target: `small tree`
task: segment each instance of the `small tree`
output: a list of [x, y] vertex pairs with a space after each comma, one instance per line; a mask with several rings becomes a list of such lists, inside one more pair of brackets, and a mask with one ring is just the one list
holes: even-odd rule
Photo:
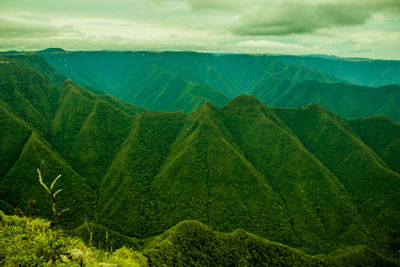
[[89, 223], [86, 214], [84, 217], [84, 224], [87, 230], [88, 230], [89, 236], [89, 247], [92, 247], [92, 241], [93, 237], [94, 227], [91, 223]]
[[44, 168], [44, 161], [40, 164], [40, 169], [37, 169], [38, 174], [39, 182], [41, 185], [47, 192], [50, 195], [52, 204], [52, 209], [53, 213], [52, 220], [50, 226], [50, 228], [54, 228], [57, 222], [58, 217], [60, 216], [69, 209], [65, 209], [60, 212], [57, 212], [56, 205], [56, 196], [60, 191], [61, 193], [62, 189], [57, 190], [54, 194], [53, 189], [55, 184], [57, 181], [61, 176], [62, 175], [59, 175], [54, 179], [49, 188], [44, 184], [42, 177], [43, 172]]

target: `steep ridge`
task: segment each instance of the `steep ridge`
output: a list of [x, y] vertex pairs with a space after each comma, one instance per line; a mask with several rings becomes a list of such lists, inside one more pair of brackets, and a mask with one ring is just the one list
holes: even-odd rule
[[[189, 112], [206, 100], [210, 100], [218, 106], [228, 103], [229, 99], [225, 94], [231, 95], [230, 89], [233, 86], [222, 78], [218, 78], [217, 72], [206, 68], [206, 73], [199, 73], [213, 82], [202, 79], [191, 70], [179, 65], [181, 61], [176, 59], [171, 62], [165, 62], [170, 58], [166, 56], [161, 56], [157, 53], [141, 52], [68, 52], [66, 53], [49, 53], [40, 55], [57, 67], [59, 71], [83, 86], [89, 85], [102, 89], [123, 100], [138, 105], [145, 106], [151, 110], [160, 110], [173, 111], [178, 110]], [[199, 64], [187, 57], [187, 64], [193, 68]], [[213, 84], [220, 86], [221, 91], [212, 88]]]
[[[0, 154], [2, 159], [0, 184], [1, 190], [1, 199], [15, 207], [26, 209], [26, 201], [35, 200], [43, 216], [49, 216], [49, 210], [42, 208], [50, 206], [49, 199], [40, 197], [43, 193], [42, 189], [37, 181], [37, 174], [35, 170], [39, 166], [41, 161], [45, 161], [50, 170], [44, 179], [47, 184], [49, 179], [54, 178], [60, 173], [67, 177], [58, 183], [61, 187], [65, 186], [69, 189], [67, 194], [60, 194], [61, 207], [67, 204], [70, 209], [69, 216], [64, 217], [64, 224], [73, 227], [80, 223], [84, 215], [95, 217], [96, 193], [89, 185], [88, 181], [70, 167], [75, 166], [62, 157], [68, 156], [66, 152], [74, 147], [67, 141], [76, 139], [72, 135], [80, 133], [74, 130], [84, 115], [79, 108], [83, 106], [85, 96], [93, 98], [96, 97], [67, 80], [63, 88], [56, 88], [40, 74], [34, 70], [17, 64], [5, 64], [0, 66], [1, 79], [0, 86], [0, 112], [2, 120], [1, 126], [3, 130], [0, 140], [2, 149]], [[131, 112], [135, 111], [132, 106], [106, 96], [104, 99], [112, 103], [117, 103]], [[90, 158], [85, 151], [79, 161], [85, 163], [84, 158]], [[95, 159], [91, 158], [89, 166], [94, 166]], [[108, 162], [104, 155], [100, 153], [103, 162]], [[71, 90], [75, 92], [75, 97], [68, 94]], [[117, 122], [123, 123], [123, 119], [118, 116]], [[80, 166], [76, 170], [81, 172], [84, 168]], [[97, 102], [109, 104], [97, 98]], [[137, 112], [142, 112], [142, 108], [136, 108]], [[105, 136], [103, 131], [107, 132], [103, 129], [101, 137]], [[118, 134], [118, 130], [110, 133]], [[71, 117], [73, 110], [76, 114]], [[65, 115], [61, 115], [63, 110], [65, 111]], [[99, 142], [92, 138], [92, 142]], [[100, 151], [104, 151], [102, 145]], [[87, 142], [85, 146], [91, 143]], [[113, 148], [112, 144], [109, 149]]]
[[31, 54], [8, 54], [6, 55], [0, 55], [0, 60], [4, 62], [8, 62], [10, 64], [16, 64], [30, 68], [35, 70], [42, 74], [48, 80], [55, 86], [61, 86], [66, 78], [61, 75], [58, 71], [49, 65], [46, 60], [41, 57], [37, 55]]
[[[398, 69], [393, 61], [355, 61], [338, 59], [328, 68], [341, 68], [342, 64], [359, 64], [363, 66], [357, 76], [368, 75], [375, 70], [382, 73], [378, 66], [382, 66], [388, 76], [374, 77], [375, 81], [367, 85], [386, 85], [378, 88], [365, 86], [352, 85], [346, 78], [323, 71], [301, 63], [303, 58], [308, 63], [308, 57], [292, 57], [264, 55], [235, 55], [186, 52], [104, 52], [73, 52], [40, 54], [54, 67], [66, 76], [71, 78], [82, 86], [90, 85], [103, 90], [125, 101], [154, 110], [177, 111], [190, 112], [207, 99], [217, 106], [225, 105], [229, 99], [244, 93], [256, 96], [265, 104], [292, 107], [310, 104], [316, 102], [346, 118], [358, 118], [375, 115], [384, 115], [395, 121], [400, 121], [400, 114], [397, 107], [400, 100], [400, 85], [387, 85], [390, 79], [397, 79]], [[313, 62], [320, 59], [312, 57]], [[292, 65], [289, 59], [294, 60]]]
[[[215, 105], [220, 106], [227, 103], [229, 99], [226, 95], [212, 88], [200, 83], [185, 80], [173, 73], [167, 72], [158, 66], [151, 65], [145, 66], [139, 71], [133, 75], [129, 81], [118, 93], [121, 99], [128, 102], [140, 105], [145, 106], [151, 110], [156, 110], [173, 111], [180, 110], [184, 112], [190, 112], [206, 100], [212, 101]], [[136, 88], [132, 91], [130, 88]], [[196, 81], [199, 79], [191, 79]]]
[[283, 55], [277, 56], [272, 55], [273, 59], [274, 57], [287, 64], [292, 64], [298, 66], [307, 66], [305, 67], [316, 69], [324, 73], [335, 76], [348, 81], [352, 83], [367, 86], [380, 86], [394, 84], [400, 85], [399, 68], [400, 70], [400, 61], [392, 60], [377, 60], [357, 58], [354, 59], [350, 58], [332, 58], [313, 56], [287, 56]]
[[[35, 166], [39, 166], [42, 160], [46, 162], [46, 166], [52, 166], [45, 169], [44, 183], [49, 184], [58, 174], [62, 173], [64, 177], [58, 182], [57, 187], [62, 188], [68, 188], [68, 193], [58, 195], [59, 204], [58, 209], [69, 207], [68, 215], [61, 218], [62, 223], [71, 227], [77, 227], [84, 215], [93, 216], [95, 196], [94, 192], [86, 183], [85, 179], [72, 170], [68, 165], [55, 151], [52, 147], [36, 133], [33, 131], [28, 140], [25, 144], [17, 160], [6, 174], [1, 176], [0, 181], [0, 186], [1, 198], [14, 207], [20, 207], [25, 209], [27, 201], [31, 200], [35, 200], [38, 207], [51, 207], [50, 199], [42, 197], [45, 193], [38, 182]], [[40, 212], [43, 217], [50, 217], [51, 212], [50, 209], [41, 208]]]
[[101, 209], [100, 211], [101, 223], [111, 228], [132, 236], [140, 236], [153, 235], [160, 232], [161, 225], [157, 218], [158, 214], [156, 208], [157, 201], [151, 189], [151, 182], [158, 172], [169, 152], [170, 148], [176, 137], [181, 126], [181, 122], [185, 116], [181, 113], [154, 112], [141, 114], [134, 119], [134, 125], [129, 136], [123, 144], [119, 153], [112, 163], [111, 167], [104, 177], [101, 186], [100, 203]]
[[237, 84], [241, 93], [245, 93], [250, 92], [256, 88], [256, 85], [264, 80], [268, 80], [273, 76], [279, 76], [290, 81], [297, 82], [302, 82], [308, 80], [313, 80], [321, 82], [342, 82], [343, 80], [335, 78], [315, 70], [303, 66], [297, 67], [293, 65], [288, 65], [283, 63], [278, 59], [272, 57], [261, 55], [216, 55], [213, 57], [209, 56], [209, 64], [213, 66], [221, 73], [230, 80]]
[[363, 119], [355, 119], [349, 121], [352, 127], [357, 133], [363, 141], [366, 144], [376, 152], [390, 167], [394, 171], [400, 174], [400, 157], [397, 155], [400, 155], [400, 125], [395, 123], [391, 121], [387, 118], [383, 116], [378, 116], [376, 117], [371, 117]]
[[52, 119], [52, 115], [56, 107], [59, 91], [43, 76], [33, 69], [25, 68], [20, 65], [13, 63], [0, 65], [0, 102], [19, 117], [31, 125], [31, 126], [40, 130], [47, 134], [49, 130], [49, 123]]
[[[0, 200], [25, 210], [27, 200], [37, 200], [38, 207], [44, 216], [49, 216], [48, 200], [43, 197], [44, 191], [37, 182], [35, 170], [43, 159], [50, 170], [45, 174], [46, 182], [60, 173], [64, 176], [57, 185], [64, 189], [60, 196], [60, 207], [71, 207], [70, 216], [64, 218], [64, 225], [74, 227], [80, 224], [85, 214], [94, 222], [131, 237], [150, 237], [161, 233], [183, 220], [196, 219], [220, 231], [232, 231], [239, 227], [274, 241], [282, 242], [312, 254], [330, 251], [341, 246], [365, 244], [389, 255], [395, 255], [399, 245], [397, 222], [399, 218], [399, 175], [388, 169], [389, 165], [363, 142], [352, 123], [316, 105], [296, 109], [268, 108], [253, 97], [241, 96], [219, 109], [207, 102], [190, 114], [159, 112], [147, 112], [111, 98], [93, 94], [67, 80], [61, 88], [53, 86], [39, 73], [31, 69], [9, 64], [0, 67], [7, 75], [1, 76], [0, 109], [4, 134], [0, 139], [5, 148], [0, 154], [4, 162], [0, 179]], [[17, 107], [22, 95], [26, 104]], [[29, 81], [42, 81], [33, 86]], [[27, 116], [32, 112], [38, 116]]]
[[[257, 233], [270, 233], [278, 236], [273, 238], [288, 238], [274, 228], [278, 225], [287, 223], [284, 212], [283, 204], [266, 180], [243, 156], [237, 149], [234, 141], [218, 117], [216, 108], [207, 102], [186, 117], [181, 131], [173, 145], [163, 167], [154, 179], [152, 185], [158, 198], [163, 200], [160, 204], [160, 210], [166, 210], [169, 217], [160, 219], [161, 223], [166, 220], [169, 224], [167, 228], [186, 218], [195, 218], [223, 231], [229, 231], [238, 227], [248, 228]], [[260, 225], [254, 225], [255, 220]]]
[[[61, 89], [64, 91], [64, 97], [51, 125], [51, 132], [50, 141], [63, 157], [71, 162], [72, 167], [86, 177], [93, 178], [88, 181], [91, 185], [97, 185], [100, 181], [99, 177], [103, 176], [122, 143], [127, 137], [130, 131], [132, 120], [131, 115], [109, 103], [89, 93], [78, 87], [70, 81], [67, 81]], [[73, 156], [79, 158], [79, 161], [74, 160]]]
[[387, 168], [385, 163], [380, 159], [378, 155], [374, 152], [352, 133], [352, 129], [348, 122], [318, 105], [314, 104], [303, 108], [295, 109], [289, 109], [277, 108], [273, 110], [283, 120], [296, 135], [308, 150], [312, 153], [328, 168], [332, 171], [350, 194], [353, 202], [364, 219], [378, 240], [385, 240], [395, 246], [399, 239], [400, 234], [397, 222], [400, 218], [399, 207], [400, 193], [397, 188], [400, 184], [400, 175]]
[[[349, 200], [349, 196], [335, 176], [310, 153], [303, 146], [293, 134], [279, 125], [283, 124], [275, 114], [255, 98], [248, 96], [242, 96], [233, 100], [226, 106], [221, 109], [222, 116], [226, 125], [232, 132], [246, 158], [269, 180], [274, 189], [278, 193], [285, 203], [287, 212], [292, 219], [291, 225], [296, 237], [293, 243], [298, 247], [312, 248], [312, 244], [341, 242], [340, 239], [348, 239], [350, 234], [354, 240], [368, 240], [363, 228], [361, 219], [354, 207]], [[302, 234], [308, 236], [309, 240], [301, 239]], [[343, 209], [348, 211], [347, 215], [343, 215]]]
[[265, 80], [258, 84], [256, 88], [250, 94], [256, 96], [264, 103], [273, 106], [297, 107], [314, 103], [319, 103], [331, 111], [348, 118], [358, 118], [375, 115], [384, 115], [395, 121], [400, 121], [400, 112], [397, 107], [400, 102], [400, 86], [396, 85], [377, 87], [379, 88], [353, 85], [338, 83], [321, 83], [314, 81], [308, 81], [300, 83], [294, 83], [278, 77], [269, 80]]

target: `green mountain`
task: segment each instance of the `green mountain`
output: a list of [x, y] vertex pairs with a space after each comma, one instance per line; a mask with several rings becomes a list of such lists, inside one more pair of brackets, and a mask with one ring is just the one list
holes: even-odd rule
[[49, 80], [53, 85], [58, 86], [62, 85], [65, 79], [61, 74], [52, 67], [44, 60], [39, 56], [31, 54], [18, 54], [12, 55], [6, 54], [8, 55], [0, 55], [0, 61], [8, 64], [11, 63], [17, 64], [34, 69], [39, 72]]
[[4, 266], [29, 266], [33, 265], [76, 266], [84, 265], [97, 266], [174, 266], [267, 266], [275, 265], [294, 266], [398, 266], [398, 262], [389, 259], [364, 246], [354, 247], [336, 251], [328, 255], [310, 256], [281, 244], [272, 242], [240, 230], [227, 234], [219, 233], [196, 221], [185, 221], [180, 223], [159, 236], [147, 241], [139, 251], [124, 247], [116, 250], [111, 249], [110, 243], [104, 242], [101, 249], [86, 246], [79, 238], [70, 236], [60, 230], [47, 230], [48, 222], [38, 219], [30, 219], [4, 215], [0, 210], [0, 225], [3, 229], [0, 233], [0, 263]]
[[[164, 52], [158, 53], [140, 52], [59, 52], [39, 54], [62, 74], [72, 79], [82, 86], [90, 85], [103, 90], [127, 102], [146, 107], [151, 110], [177, 111], [190, 112], [206, 100], [219, 107], [227, 103], [229, 99], [244, 94], [254, 95], [265, 104], [292, 107], [317, 103], [346, 118], [359, 118], [376, 115], [384, 115], [395, 121], [400, 121], [398, 105], [400, 101], [400, 85], [386, 85], [391, 83], [400, 84], [397, 79], [398, 75], [397, 61], [362, 61], [308, 57], [295, 57], [256, 55], [226, 55], [188, 52]], [[328, 70], [357, 69], [357, 64], [361, 64], [357, 77], [374, 78], [373, 82], [358, 81], [359, 79]], [[301, 59], [312, 62], [326, 62], [329, 69], [322, 68], [323, 63], [306, 65]], [[352, 83], [371, 86], [385, 85], [377, 88], [350, 84]], [[383, 78], [373, 76], [382, 72]], [[342, 64], [349, 64], [347, 69]], [[328, 64], [331, 60], [336, 63]], [[353, 73], [349, 70], [345, 73]]]
[[254, 235], [248, 233], [240, 229], [228, 234], [213, 231], [208, 227], [195, 221], [185, 221], [173, 227], [160, 236], [155, 239], [144, 249], [140, 252], [148, 259], [149, 266], [157, 266], [161, 265], [168, 266], [397, 266], [396, 262], [389, 260], [366, 247], [360, 246], [337, 251], [326, 256], [309, 256], [299, 251], [280, 244], [272, 242]]
[[363, 141], [366, 144], [376, 152], [390, 167], [394, 171], [400, 174], [400, 157], [397, 155], [400, 155], [400, 124], [393, 122], [383, 116], [376, 116], [363, 119], [359, 119], [349, 120], [352, 127]]
[[302, 66], [315, 69], [327, 74], [346, 80], [352, 83], [367, 86], [379, 87], [379, 86], [395, 84], [400, 85], [400, 79], [399, 73], [400, 65], [400, 61], [392, 60], [377, 60], [358, 58], [343, 58], [335, 57], [313, 56], [289, 56], [282, 55], [278, 56], [272, 56], [287, 64], [291, 64], [297, 66]]
[[272, 77], [271, 79], [265, 80], [258, 84], [250, 94], [259, 98], [262, 102], [272, 106], [296, 107], [310, 104], [317, 103], [342, 116], [348, 118], [359, 118], [376, 115], [384, 115], [395, 121], [400, 121], [400, 111], [398, 108], [400, 101], [400, 86], [396, 85], [391, 85], [379, 87], [370, 87], [338, 83], [322, 83], [314, 81], [307, 81], [300, 83], [291, 82], [287, 80], [276, 77]]
[[[0, 116], [1, 120], [0, 153], [0, 205], [8, 210], [17, 207], [28, 213], [27, 202], [34, 199], [42, 216], [50, 217], [50, 202], [37, 180], [36, 168], [45, 160], [45, 183], [49, 183], [58, 173], [63, 175], [56, 187], [64, 189], [58, 197], [60, 208], [69, 207], [69, 211], [61, 217], [61, 225], [69, 230], [80, 227], [85, 216], [101, 229], [109, 229], [115, 233], [133, 238], [145, 239], [162, 233], [184, 220], [197, 220], [221, 232], [231, 232], [239, 228], [275, 242], [279, 242], [309, 254], [328, 253], [336, 249], [350, 246], [365, 245], [391, 257], [398, 256], [397, 252], [400, 248], [400, 201], [397, 145], [398, 141], [398, 124], [382, 117], [357, 120], [347, 120], [316, 104], [295, 108], [269, 108], [252, 96], [238, 96], [219, 109], [207, 101], [189, 114], [178, 112], [150, 112], [106, 95], [93, 94], [67, 79], [61, 86], [54, 85], [38, 70], [14, 62], [0, 65]], [[232, 235], [233, 240], [254, 239], [239, 231]], [[170, 238], [167, 233], [160, 241], [160, 246], [168, 245]], [[369, 249], [355, 249], [356, 255], [371, 254]], [[153, 257], [172, 257], [170, 252], [157, 252]], [[202, 226], [193, 226], [205, 235], [210, 232]], [[204, 260], [217, 259], [219, 254], [210, 254]], [[232, 237], [216, 235], [224, 241]], [[246, 253], [240, 251], [225, 253]]]
[[[96, 196], [88, 181], [75, 171], [71, 167], [55, 148], [59, 144], [71, 142], [79, 135], [79, 131], [75, 131], [78, 121], [74, 118], [82, 118], [87, 107], [110, 106], [114, 110], [128, 116], [145, 110], [122, 102], [109, 96], [96, 96], [78, 87], [71, 86], [71, 82], [67, 80], [62, 88], [57, 88], [36, 71], [11, 62], [0, 66], [0, 111], [2, 133], [0, 142], [2, 147], [0, 156], [2, 160], [0, 172], [1, 173], [0, 186], [1, 198], [13, 206], [19, 206], [25, 210], [26, 200], [36, 200], [39, 206], [49, 206], [49, 199], [37, 197], [43, 193], [41, 188], [37, 186], [36, 169], [42, 160], [46, 160], [46, 165], [50, 167], [46, 172], [45, 183], [60, 173], [69, 178], [60, 180], [60, 185], [72, 188], [67, 196], [60, 194], [60, 202], [70, 207], [71, 215], [64, 218], [66, 224], [76, 225], [80, 224], [79, 218], [86, 214], [93, 214]], [[119, 123], [119, 128], [109, 136], [101, 134], [99, 138], [111, 138], [110, 148], [119, 140], [114, 137], [126, 126]], [[117, 118], [109, 122], [113, 125], [116, 121], [123, 123], [123, 118], [116, 114]], [[106, 161], [103, 154], [91, 155]], [[95, 144], [102, 147], [99, 140], [92, 139]], [[49, 210], [43, 210], [43, 216], [49, 215]], [[64, 136], [58, 132], [70, 132]], [[105, 123], [100, 116], [101, 123]], [[70, 127], [67, 131], [64, 127]], [[64, 153], [63, 148], [59, 152]], [[64, 113], [68, 108], [69, 112]]]

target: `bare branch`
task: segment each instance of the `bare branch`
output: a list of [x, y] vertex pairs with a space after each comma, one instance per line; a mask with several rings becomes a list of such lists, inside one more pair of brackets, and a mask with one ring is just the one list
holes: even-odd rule
[[39, 182], [44, 189], [51, 195], [51, 192], [47, 186], [43, 183], [42, 174], [40, 170], [38, 169], [37, 169], [39, 180]]
[[62, 189], [57, 190], [54, 194], [52, 192], [56, 182], [62, 176], [60, 175], [59, 175], [55, 178], [51, 184], [50, 189], [44, 184], [43, 180], [42, 175], [44, 168], [44, 160], [41, 164], [40, 169], [41, 170], [37, 169], [38, 174], [39, 182], [41, 185], [47, 192], [50, 195], [51, 199], [52, 206], [53, 216], [52, 220], [50, 224], [50, 228], [52, 228], [56, 225], [58, 217], [64, 213], [65, 212], [69, 210], [70, 209], [65, 209], [60, 212], [57, 212], [56, 205], [56, 195], [62, 191]]
[[61, 189], [60, 189], [54, 193], [54, 197], [60, 192], [63, 190]]
[[69, 208], [62, 210], [59, 214], [58, 212], [58, 216], [59, 216], [65, 212], [66, 212], [70, 209]]
[[50, 187], [50, 191], [52, 191], [54, 186], [57, 181], [61, 176], [61, 175], [62, 174], [58, 175], [52, 183]]
[[45, 161], [42, 161], [40, 167], [41, 174], [44, 174], [44, 165]]

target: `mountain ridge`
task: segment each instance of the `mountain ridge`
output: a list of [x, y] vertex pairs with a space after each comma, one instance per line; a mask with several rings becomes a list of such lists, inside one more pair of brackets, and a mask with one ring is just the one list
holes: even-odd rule
[[[396, 189], [400, 183], [400, 175], [394, 170], [397, 165], [376, 146], [381, 142], [395, 148], [397, 144], [382, 138], [388, 135], [395, 138], [400, 131], [394, 122], [382, 136], [373, 134], [380, 124], [365, 122], [362, 128], [316, 104], [294, 109], [269, 108], [252, 96], [239, 96], [219, 109], [207, 101], [190, 114], [178, 112], [150, 112], [116, 100], [91, 93], [68, 80], [58, 87], [53, 85], [42, 75], [33, 69], [13, 64], [0, 66], [0, 116], [4, 134], [0, 138], [0, 146], [8, 148], [1, 151], [0, 156], [7, 164], [2, 165], [0, 181], [0, 199], [13, 206], [24, 209], [28, 200], [36, 200], [43, 217], [49, 216], [49, 201], [43, 198], [43, 193], [36, 179], [35, 168], [45, 159], [47, 168], [46, 181], [61, 172], [60, 187], [64, 189], [60, 197], [61, 208], [70, 205], [70, 216], [61, 219], [60, 223], [74, 228], [80, 225], [85, 214], [96, 223], [128, 236], [144, 238], [160, 234], [182, 220], [197, 219], [219, 231], [228, 232], [241, 228], [271, 240], [286, 244], [312, 254], [329, 252], [339, 247], [363, 244], [388, 255], [396, 255], [399, 245], [400, 234], [396, 223], [400, 217], [399, 197]], [[370, 135], [376, 141], [369, 146], [362, 140], [369, 140]], [[19, 105], [22, 96], [25, 104]]]
[[[295, 61], [296, 57], [289, 57], [269, 55], [221, 54], [186, 52], [126, 52], [73, 52], [40, 54], [44, 59], [65, 76], [74, 79], [79, 85], [84, 86], [88, 84], [101, 89], [127, 102], [143, 106], [152, 110], [180, 111], [191, 112], [207, 98], [218, 106], [224, 105], [231, 99], [242, 94], [250, 94], [259, 98], [264, 104], [290, 107], [304, 105], [316, 102], [347, 118], [359, 118], [374, 115], [385, 115], [396, 121], [400, 121], [400, 115], [397, 110], [397, 104], [400, 100], [400, 81], [395, 82], [398, 72], [395, 64], [388, 61], [385, 68], [390, 81], [399, 85], [388, 85], [387, 79], [383, 77], [380, 82], [367, 83], [354, 81], [352, 77], [345, 77], [340, 73], [324, 72], [320, 65], [308, 65]], [[376, 61], [363, 61], [365, 66], [357, 76], [370, 75], [368, 71], [379, 72]], [[349, 60], [327, 59], [311, 57], [310, 60], [336, 60], [334, 66], [341, 68], [340, 62], [350, 62]], [[190, 90], [183, 90], [192, 84], [196, 84], [196, 96], [191, 95]], [[179, 99], [170, 104], [173, 97]], [[379, 63], [385, 65], [384, 60]], [[304, 57], [299, 56], [299, 61]], [[367, 67], [371, 64], [371, 70]]]

